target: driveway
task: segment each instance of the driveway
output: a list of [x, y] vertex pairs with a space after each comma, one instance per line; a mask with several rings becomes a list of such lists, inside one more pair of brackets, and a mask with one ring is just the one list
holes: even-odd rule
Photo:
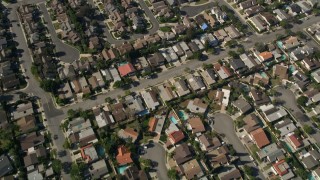
[[[283, 101], [284, 101], [284, 107], [288, 109], [290, 112], [301, 125], [308, 125], [312, 127], [313, 127], [312, 121], [310, 119], [306, 114], [306, 113], [302, 111], [297, 104], [295, 95], [294, 94], [292, 91], [281, 86], [275, 88], [275, 90], [280, 93], [279, 98], [280, 99]], [[319, 144], [320, 140], [320, 132], [318, 128], [314, 127], [316, 133], [309, 135], [316, 141], [314, 142]]]
[[240, 165], [244, 164], [249, 166], [253, 169], [256, 176], [260, 179], [264, 179], [264, 177], [260, 171], [252, 162], [252, 161], [249, 156], [251, 156], [250, 155], [247, 150], [242, 143], [239, 138], [236, 134], [234, 128], [234, 124], [232, 118], [228, 115], [220, 113], [217, 113], [213, 115], [214, 119], [214, 123], [213, 126], [214, 130], [218, 132], [219, 133], [224, 134], [227, 139], [229, 143], [233, 145], [233, 147], [237, 153], [235, 154], [240, 158], [241, 164], [240, 162], [236, 165]]
[[164, 148], [159, 144], [154, 142], [154, 143], [149, 144], [149, 148], [145, 150], [147, 151], [146, 152], [142, 157], [146, 159], [149, 159], [158, 163], [158, 164], [155, 168], [157, 171], [158, 179], [162, 180], [166, 180], [168, 179], [167, 175], [166, 158], [166, 152]]
[[52, 23], [51, 18], [44, 3], [41, 3], [39, 6], [42, 13], [45, 21], [47, 24], [48, 29], [51, 35], [51, 38], [54, 44], [55, 44], [56, 56], [60, 58], [60, 60], [61, 60], [67, 63], [71, 63], [74, 61], [79, 59], [80, 55], [80, 54], [79, 50], [69, 45], [62, 42], [58, 37], [54, 27]]
[[190, 17], [192, 17], [197, 15], [203, 11], [204, 11], [213, 7], [214, 7], [214, 3], [212, 2], [208, 3], [202, 5], [188, 6], [184, 6], [181, 8], [182, 14], [185, 14], [189, 16]]

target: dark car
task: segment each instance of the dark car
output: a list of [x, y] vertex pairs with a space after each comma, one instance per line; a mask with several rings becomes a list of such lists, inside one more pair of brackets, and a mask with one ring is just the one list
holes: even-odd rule
[[58, 139], [58, 135], [54, 135], [54, 138], [55, 140]]
[[64, 150], [62, 150], [58, 152], [59, 157], [67, 156], [66, 155], [67, 152]]

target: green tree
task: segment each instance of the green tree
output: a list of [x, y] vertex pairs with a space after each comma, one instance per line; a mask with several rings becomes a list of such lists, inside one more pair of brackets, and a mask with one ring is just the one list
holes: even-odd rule
[[298, 105], [305, 107], [307, 102], [308, 102], [308, 97], [304, 96], [300, 96], [297, 100]]
[[46, 92], [50, 92], [55, 93], [59, 87], [59, 83], [57, 82], [58, 81], [45, 79], [40, 82], [40, 87], [46, 91]]
[[68, 139], [65, 139], [64, 144], [63, 142], [63, 147], [66, 149], [70, 149], [71, 147], [71, 145]]
[[52, 166], [53, 170], [56, 174], [61, 174], [62, 164], [60, 160], [56, 159], [55, 158], [52, 162]]
[[208, 69], [212, 69], [213, 68], [213, 64], [209, 64], [203, 63], [202, 67], [204, 70]]
[[290, 27], [290, 25], [288, 21], [284, 20], [280, 22], [280, 26], [284, 28], [285, 29], [291, 28]]
[[235, 58], [239, 58], [239, 54], [234, 51], [229, 51], [228, 54], [230, 57]]
[[237, 50], [238, 53], [241, 54], [245, 53], [245, 50], [243, 46], [240, 46]]
[[237, 41], [235, 40], [231, 40], [227, 42], [226, 41], [225, 46], [232, 48], [233, 48], [237, 45]]
[[169, 179], [171, 180], [175, 180], [178, 179], [178, 174], [176, 170], [175, 169], [172, 169], [168, 170], [167, 174]]
[[267, 49], [265, 44], [260, 42], [256, 42], [258, 43], [255, 43], [255, 49], [260, 52], [266, 51], [266, 49]]
[[308, 134], [312, 134], [316, 131], [313, 129], [314, 128], [308, 125], [304, 125], [303, 127], [304, 131]]

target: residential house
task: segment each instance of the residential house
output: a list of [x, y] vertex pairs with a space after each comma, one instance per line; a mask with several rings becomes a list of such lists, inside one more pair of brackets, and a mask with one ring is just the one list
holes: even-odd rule
[[102, 159], [98, 161], [91, 164], [89, 170], [90, 174], [93, 179], [102, 179], [103, 177], [109, 173], [109, 171], [106, 163], [104, 159]]
[[271, 102], [269, 96], [268, 96], [264, 93], [259, 90], [255, 89], [253, 89], [249, 92], [251, 93], [249, 94], [254, 101], [255, 104], [259, 106], [264, 105], [262, 104], [267, 104]]
[[306, 46], [296, 48], [295, 50], [291, 51], [289, 55], [290, 59], [290, 60], [297, 61], [301, 60], [305, 57], [313, 54], [314, 52], [314, 48], [310, 48], [309, 46], [305, 45]]
[[266, 9], [262, 6], [258, 5], [254, 6], [253, 6], [245, 10], [244, 11], [245, 15], [246, 13], [246, 17], [252, 17], [252, 16], [262, 12]]
[[92, 89], [95, 89], [99, 87], [102, 88], [106, 86], [104, 85], [106, 85], [102, 76], [100, 72], [98, 71], [94, 73], [93, 72], [92, 77], [89, 78], [88, 81], [91, 86]]
[[98, 158], [99, 158], [96, 150], [94, 146], [92, 145], [94, 144], [90, 144], [86, 146], [80, 148], [81, 155], [84, 161], [88, 163], [91, 162], [98, 160]]
[[138, 57], [140, 58], [136, 59], [136, 63], [134, 65], [135, 69], [139, 71], [141, 71], [142, 74], [146, 73], [150, 73], [151, 72], [151, 68], [146, 58], [144, 57]]
[[102, 128], [110, 124], [116, 123], [115, 122], [115, 120], [110, 112], [103, 109], [98, 108], [98, 109], [92, 111], [94, 111], [95, 119], [99, 128]]
[[286, 50], [291, 50], [299, 46], [300, 44], [300, 43], [297, 37], [295, 36], [292, 36], [288, 37], [285, 41], [284, 39], [282, 47]]
[[5, 91], [18, 87], [20, 85], [20, 81], [19, 80], [16, 76], [15, 74], [12, 74], [5, 76], [1, 78], [2, 85], [2, 89]]
[[[201, 35], [200, 38], [201, 43], [204, 44], [207, 42], [209, 45], [210, 46], [217, 46], [219, 43], [219, 41], [213, 34], [209, 33], [205, 33]], [[199, 47], [200, 51], [201, 50], [204, 49]]]
[[200, 50], [196, 43], [192, 41], [188, 43], [188, 45], [190, 49], [192, 52], [193, 53], [200, 51]]
[[206, 89], [206, 87], [202, 80], [200, 76], [189, 74], [186, 76], [187, 82], [188, 82], [190, 86], [193, 91], [198, 91]]
[[219, 147], [216, 149], [209, 152], [207, 152], [206, 157], [208, 161], [211, 165], [214, 168], [218, 168], [229, 164], [229, 151], [227, 147], [228, 146], [222, 145], [224, 146]]
[[302, 155], [301, 160], [302, 163], [306, 169], [310, 170], [317, 166], [318, 164], [319, 166], [320, 154], [316, 149], [314, 149]]
[[242, 179], [242, 177], [240, 171], [233, 165], [231, 166], [230, 166], [229, 170], [230, 168], [230, 170], [219, 173], [218, 176], [220, 180], [224, 180], [237, 179]]
[[185, 54], [184, 50], [182, 48], [179, 44], [178, 42], [177, 45], [176, 43], [173, 47], [172, 45], [172, 48], [179, 58], [180, 57], [185, 55]]
[[289, 19], [290, 17], [284, 10], [278, 9], [276, 9], [272, 11], [274, 12], [272, 13], [276, 14], [276, 18], [280, 21], [283, 21]]
[[186, 178], [189, 180], [196, 178], [197, 179], [202, 177], [203, 175], [204, 177], [204, 173], [199, 163], [196, 159], [192, 159], [194, 160], [191, 160], [181, 165], [182, 172], [184, 173]]
[[274, 66], [273, 69], [273, 75], [274, 77], [278, 77], [281, 80], [288, 80], [288, 66], [283, 65], [279, 64], [278, 64]]
[[287, 162], [283, 159], [284, 160], [281, 160], [277, 162], [272, 165], [272, 169], [275, 174], [280, 176], [281, 179], [286, 180], [292, 179], [295, 175], [293, 173], [290, 167]]
[[316, 179], [320, 179], [320, 167], [318, 167], [312, 171], [312, 176]]
[[91, 92], [90, 87], [85, 77], [81, 77], [77, 80], [79, 80], [80, 88], [83, 94], [87, 94]]
[[254, 141], [258, 148], [260, 148], [260, 149], [270, 144], [270, 142], [264, 130], [265, 129], [259, 128], [251, 132], [250, 133], [250, 138]]
[[103, 57], [106, 61], [115, 59], [116, 57], [116, 51], [115, 53], [114, 49], [107, 49], [109, 50], [105, 49], [101, 51], [101, 53]]
[[166, 60], [168, 62], [174, 62], [178, 60], [179, 59], [177, 55], [173, 49], [172, 47], [167, 47], [169, 48], [163, 48], [159, 49], [159, 51]]
[[268, 75], [264, 72], [258, 72], [260, 73], [255, 73], [253, 79], [252, 84], [258, 86], [263, 87], [267, 87], [265, 86], [269, 85], [269, 81], [270, 79]]
[[300, 5], [301, 11], [302, 13], [306, 13], [306, 14], [310, 13], [313, 7], [308, 2], [304, 1], [299, 1], [296, 3], [299, 7]]
[[320, 69], [317, 70], [311, 73], [312, 78], [318, 83], [320, 83]]
[[191, 112], [196, 113], [205, 113], [208, 107], [207, 103], [202, 100], [198, 98], [193, 99], [195, 100], [189, 100], [187, 107], [187, 110], [188, 108]]
[[43, 135], [37, 135], [36, 131], [26, 135], [23, 135], [20, 137], [18, 139], [20, 143], [21, 148], [23, 151], [27, 151], [29, 148], [33, 148], [40, 145], [44, 143], [45, 140]]
[[146, 110], [143, 104], [141, 97], [137, 95], [135, 96], [129, 95], [125, 97], [125, 103], [127, 107], [133, 115], [139, 115]]
[[177, 89], [177, 93], [180, 97], [186, 95], [190, 93], [190, 91], [187, 85], [185, 80], [181, 79], [180, 80], [176, 80], [174, 83], [174, 87]]
[[13, 171], [13, 168], [9, 159], [7, 155], [2, 154], [0, 157], [0, 177], [3, 177], [9, 173]]
[[122, 178], [128, 180], [148, 180], [148, 177], [144, 170], [139, 170], [136, 165], [131, 165], [130, 167], [126, 168], [126, 169], [123, 174]]
[[128, 63], [118, 66], [118, 70], [121, 76], [121, 77], [130, 76], [134, 74], [135, 72], [135, 70], [132, 64], [131, 63]]
[[266, 62], [273, 59], [273, 54], [270, 52], [267, 51], [263, 52], [259, 54], [256, 56], [260, 61], [262, 63]]
[[6, 129], [8, 127], [9, 123], [8, 124], [8, 119], [6, 111], [5, 111], [2, 109], [0, 109], [0, 129]]
[[216, 23], [216, 21], [213, 17], [213, 16], [210, 15], [206, 12], [203, 13], [203, 18], [207, 21], [212, 28], [215, 27]]
[[150, 110], [155, 110], [160, 104], [157, 98], [157, 95], [155, 91], [151, 90], [146, 90], [148, 91], [143, 91], [142, 90], [141, 95], [145, 102], [147, 106]]
[[121, 78], [117, 69], [115, 68], [110, 68], [109, 71], [110, 72], [114, 82], [121, 81]]
[[211, 137], [205, 134], [202, 134], [202, 135], [198, 137], [200, 144], [201, 149], [205, 151], [209, 151], [214, 150], [221, 146], [222, 145], [219, 139], [220, 138], [215, 137]]
[[32, 153], [27, 155], [23, 158], [24, 164], [24, 165], [26, 168], [32, 165], [35, 165], [39, 163], [38, 158], [36, 154], [37, 153]]
[[184, 133], [180, 130], [176, 131], [171, 132], [168, 136], [169, 140], [169, 142], [173, 145], [174, 145], [182, 141], [185, 137]]
[[296, 127], [290, 119], [285, 119], [283, 120], [282, 120], [278, 122], [274, 125], [275, 129], [279, 132], [281, 137], [283, 137], [290, 133], [294, 132], [297, 128]]
[[257, 5], [257, 1], [255, 0], [248, 0], [244, 1], [238, 4], [238, 5], [241, 10], [244, 10], [256, 5]]
[[221, 89], [223, 96], [221, 104], [226, 107], [227, 107], [229, 103], [229, 99], [231, 91], [229, 88], [225, 88]]
[[260, 159], [266, 162], [268, 162], [272, 163], [276, 161], [282, 160], [285, 156], [284, 157], [284, 153], [282, 149], [278, 147], [276, 143], [273, 143], [266, 146], [259, 151], [257, 153]]
[[156, 129], [158, 122], [158, 118], [155, 117], [151, 117], [148, 124], [149, 128], [148, 131], [150, 132], [154, 132]]
[[211, 12], [216, 18], [219, 22], [219, 23], [223, 24], [226, 20], [227, 19], [227, 15], [225, 11], [224, 13], [220, 8], [221, 7], [216, 6], [212, 8], [211, 11]]
[[[200, 51], [204, 50], [204, 46], [202, 42], [198, 39], [196, 38], [197, 39], [193, 39], [192, 38], [191, 43], [193, 43], [197, 46], [199, 50], [198, 50], [193, 49], [196, 50], [192, 52], [196, 52], [200, 50]], [[212, 40], [213, 44], [215, 43], [214, 39], [213, 42]], [[190, 46], [191, 50], [192, 50], [192, 49]]]
[[259, 32], [265, 31], [268, 27], [267, 23], [264, 21], [260, 14], [254, 16], [250, 18], [249, 17], [249, 21], [258, 31]]
[[63, 79], [67, 79], [72, 80], [76, 77], [76, 73], [73, 65], [66, 65], [68, 64], [65, 65], [62, 67], [58, 69], [59, 78], [63, 80]]
[[184, 25], [182, 24], [178, 24], [172, 28], [172, 30], [175, 35], [179, 35], [185, 33], [187, 29], [188, 28]]
[[172, 88], [169, 83], [166, 83], [162, 84], [157, 87], [159, 91], [160, 97], [161, 97], [163, 101], [169, 101], [174, 99], [178, 97], [176, 93], [172, 90]]
[[276, 107], [272, 104], [268, 104], [270, 105], [264, 105], [260, 106], [260, 108], [263, 113], [265, 117], [268, 122], [273, 122], [278, 120], [286, 116], [287, 114], [287, 112], [281, 107]]
[[191, 148], [185, 143], [183, 143], [179, 145], [174, 149], [173, 154], [174, 152], [173, 159], [175, 160], [177, 165], [180, 165], [192, 159], [193, 157], [193, 153], [192, 155]]
[[191, 130], [193, 134], [200, 134], [206, 131], [205, 127], [202, 121], [199, 117], [192, 117], [194, 118], [189, 118], [188, 120], [188, 124], [187, 126], [188, 130]]
[[220, 77], [222, 79], [226, 79], [230, 77], [231, 75], [232, 77], [232, 74], [228, 68], [219, 64], [220, 63], [216, 63], [215, 65], [214, 63], [214, 68], [217, 73]]
[[257, 129], [260, 128], [260, 125], [258, 117], [254, 114], [250, 114], [246, 116], [245, 116], [243, 120], [245, 124], [243, 127], [244, 129], [248, 134]]
[[318, 60], [309, 58], [307, 57], [305, 57], [301, 62], [301, 64], [303, 67], [309, 71], [312, 71], [317, 69], [320, 68], [320, 62]]
[[189, 57], [193, 55], [193, 54], [189, 47], [186, 43], [186, 42], [183, 41], [179, 43], [179, 45], [182, 49], [184, 52], [186, 57]]
[[120, 122], [123, 121], [127, 119], [127, 115], [123, 104], [120, 101], [119, 103], [113, 104], [112, 105], [111, 104], [112, 114], [116, 122]]
[[165, 59], [161, 53], [157, 52], [147, 58], [148, 62], [149, 62], [150, 66], [154, 68], [162, 65], [165, 63]]
[[95, 143], [99, 141], [98, 140], [96, 137], [95, 133], [92, 128], [93, 127], [89, 127], [79, 132], [79, 139], [78, 141], [80, 146], [84, 146], [91, 143]]
[[234, 59], [230, 61], [230, 65], [231, 67], [237, 74], [241, 74], [247, 70], [247, 68], [243, 61], [240, 59]]
[[239, 56], [240, 58], [246, 66], [250, 69], [256, 67], [258, 64], [253, 58], [252, 56], [248, 55], [245, 53], [243, 54], [242, 54]]
[[229, 26], [224, 28], [225, 31], [231, 39], [235, 39], [241, 37], [241, 35], [239, 31], [232, 25]]
[[132, 51], [133, 50], [133, 46], [129, 43], [125, 43], [123, 44], [122, 44], [116, 47], [116, 48], [118, 51], [120, 56], [124, 55]]
[[302, 147], [303, 147], [304, 143], [299, 139], [301, 138], [299, 138], [293, 133], [289, 133], [288, 135], [287, 133], [286, 140], [293, 149], [296, 150]]
[[124, 129], [120, 129], [118, 132], [118, 136], [123, 139], [126, 140], [128, 140], [134, 143], [137, 139], [139, 135], [139, 133], [133, 129], [128, 127]]
[[308, 90], [304, 92], [305, 96], [308, 97], [311, 102], [306, 103], [309, 104], [313, 102], [314, 103], [316, 103], [320, 101], [320, 94], [319, 90], [315, 89], [308, 89]]
[[213, 69], [211, 68], [207, 68], [209, 69], [206, 69], [200, 72], [201, 75], [203, 79], [208, 87], [216, 82], [216, 76]]
[[305, 75], [305, 74], [298, 70], [297, 70], [293, 72], [292, 75], [292, 76], [294, 80], [294, 84], [295, 84], [299, 87], [302, 92], [310, 82], [309, 78]]
[[270, 29], [270, 27], [275, 25], [279, 22], [278, 21], [274, 16], [272, 13], [268, 12], [261, 12], [260, 14], [262, 18], [267, 24], [267, 25]]
[[234, 102], [233, 101], [233, 106], [234, 106], [239, 110], [241, 114], [244, 114], [250, 111], [251, 109], [252, 111], [252, 106], [245, 100], [241, 98], [239, 99]]
[[13, 110], [12, 114], [13, 118], [13, 120], [16, 120], [26, 116], [31, 115], [34, 113], [33, 106], [31, 102], [26, 102], [28, 103], [25, 103], [17, 105], [17, 107]]
[[17, 125], [19, 128], [19, 129], [22, 133], [26, 133], [30, 131], [30, 130], [34, 130], [36, 127], [36, 123], [35, 116], [33, 115], [29, 115], [24, 117], [23, 117], [17, 120]]
[[294, 3], [293, 3], [287, 7], [286, 6], [286, 10], [287, 10], [289, 15], [294, 16], [295, 16], [301, 13], [302, 11], [301, 7], [298, 5]]
[[117, 153], [116, 159], [119, 165], [121, 166], [132, 163], [134, 161], [131, 158], [131, 154], [130, 150], [123, 145], [122, 145], [118, 147], [118, 155]]

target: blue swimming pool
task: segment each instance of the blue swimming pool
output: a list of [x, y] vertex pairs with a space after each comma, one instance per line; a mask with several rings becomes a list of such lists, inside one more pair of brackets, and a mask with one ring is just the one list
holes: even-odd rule
[[138, 116], [143, 116], [149, 114], [149, 111], [146, 109], [138, 113]]
[[277, 41], [277, 44], [280, 49], [283, 49], [283, 43], [281, 41]]
[[124, 171], [129, 167], [126, 165], [124, 166], [122, 166], [118, 167], [118, 173], [120, 174], [124, 174]]
[[179, 110], [178, 113], [179, 118], [185, 121], [189, 119], [188, 114], [183, 111], [184, 110]]
[[177, 119], [173, 116], [170, 116], [170, 121], [171, 119], [172, 123], [177, 124], [178, 124], [178, 123]]
[[97, 144], [96, 148], [98, 156], [103, 157], [105, 156], [105, 151], [103, 147], [104, 146], [98, 145]]

